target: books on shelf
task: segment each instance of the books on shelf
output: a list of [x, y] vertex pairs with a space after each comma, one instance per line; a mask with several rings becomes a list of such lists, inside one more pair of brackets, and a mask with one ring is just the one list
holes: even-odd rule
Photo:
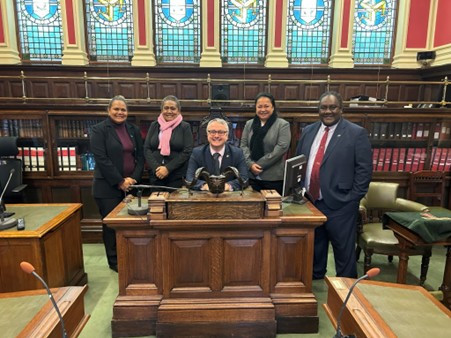
[[22, 160], [23, 171], [28, 172], [33, 172], [46, 171], [45, 152], [43, 147], [18, 147], [18, 153], [15, 157], [18, 159]]
[[43, 138], [43, 130], [42, 121], [39, 119], [3, 119], [1, 121], [0, 136], [15, 136], [23, 138]]
[[59, 171], [90, 171], [94, 170], [95, 164], [94, 156], [91, 152], [86, 152], [82, 154], [77, 154], [77, 147], [73, 146], [57, 147], [58, 165]]
[[58, 120], [57, 126], [58, 134], [58, 138], [89, 138], [91, 134], [92, 127], [103, 120], [92, 119], [86, 120], [69, 120], [65, 119], [63, 120]]
[[58, 169], [61, 171], [75, 171], [78, 169], [77, 166], [76, 151], [76, 147], [72, 147], [68, 146], [70, 147], [57, 147], [58, 165]]
[[[373, 171], [408, 172], [413, 172], [425, 169], [426, 165], [427, 151], [426, 147], [416, 148], [374, 148], [372, 161]], [[437, 148], [433, 148], [433, 153], [431, 158], [434, 159], [434, 165], [432, 170], [445, 170], [447, 161], [451, 161], [451, 152], [446, 148], [441, 148], [437, 153]], [[441, 165], [444, 169], [439, 169]], [[446, 155], [442, 154], [447, 151]]]

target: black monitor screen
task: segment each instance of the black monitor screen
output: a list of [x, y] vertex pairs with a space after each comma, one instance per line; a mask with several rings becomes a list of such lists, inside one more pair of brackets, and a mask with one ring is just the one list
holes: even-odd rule
[[288, 158], [285, 162], [284, 178], [283, 185], [283, 197], [288, 197], [296, 194], [296, 189], [300, 188], [300, 183], [302, 178], [305, 173], [306, 161], [305, 155], [300, 155], [289, 159]]

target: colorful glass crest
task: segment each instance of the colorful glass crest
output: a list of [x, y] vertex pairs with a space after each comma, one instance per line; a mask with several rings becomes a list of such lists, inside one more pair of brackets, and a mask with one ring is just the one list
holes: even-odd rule
[[331, 0], [290, 0], [288, 6], [287, 35], [287, 56], [290, 64], [327, 64], [329, 53], [329, 45], [331, 25]]
[[17, 2], [18, 23], [19, 35], [22, 57], [23, 60], [41, 61], [61, 61], [62, 55], [62, 28], [60, 2], [59, 0], [21, 0]]
[[355, 9], [354, 22], [353, 50], [354, 64], [390, 64], [391, 60], [392, 49], [395, 19], [396, 0], [357, 0]]
[[201, 50], [200, 39], [200, 33], [201, 29], [200, 24], [200, 11], [199, 0], [155, 0], [155, 36], [156, 54], [157, 62], [186, 63], [199, 63]]
[[267, 0], [222, 0], [222, 6], [221, 37], [221, 55], [223, 62], [230, 63], [253, 63], [264, 64], [266, 41], [266, 24]]
[[133, 55], [134, 46], [133, 39], [133, 21], [132, 0], [85, 0], [86, 8], [86, 16], [88, 36], [88, 47], [90, 59], [94, 61], [130, 61]]

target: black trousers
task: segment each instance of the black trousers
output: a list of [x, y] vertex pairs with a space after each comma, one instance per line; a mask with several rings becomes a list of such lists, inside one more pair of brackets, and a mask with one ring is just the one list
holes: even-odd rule
[[282, 195], [283, 185], [283, 180], [277, 181], [266, 181], [262, 180], [250, 179], [250, 184], [253, 189], [257, 191], [266, 190], [275, 190], [281, 195]]
[[357, 273], [355, 251], [356, 230], [359, 202], [351, 202], [339, 209], [333, 210], [327, 207], [323, 200], [317, 200], [314, 205], [327, 217], [327, 221], [322, 225], [315, 229], [314, 254], [313, 279], [323, 279], [327, 271], [327, 263], [329, 242], [331, 242], [333, 248], [336, 271], [336, 276], [341, 277], [357, 278]]
[[[109, 266], [113, 266], [117, 265], [116, 235], [115, 230], [111, 228], [104, 224], [102, 224], [102, 235], [106, 253], [107, 258]], [[102, 219], [106, 217], [123, 199], [122, 197], [118, 197], [114, 198], [96, 198], [95, 200], [102, 218]]]

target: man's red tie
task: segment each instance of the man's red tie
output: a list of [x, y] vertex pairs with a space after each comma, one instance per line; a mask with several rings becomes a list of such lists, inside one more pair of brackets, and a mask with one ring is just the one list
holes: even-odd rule
[[328, 137], [329, 127], [326, 127], [317, 152], [315, 158], [312, 169], [310, 178], [310, 182], [309, 191], [315, 201], [320, 197], [320, 178], [319, 176], [320, 168], [324, 155], [326, 143]]

